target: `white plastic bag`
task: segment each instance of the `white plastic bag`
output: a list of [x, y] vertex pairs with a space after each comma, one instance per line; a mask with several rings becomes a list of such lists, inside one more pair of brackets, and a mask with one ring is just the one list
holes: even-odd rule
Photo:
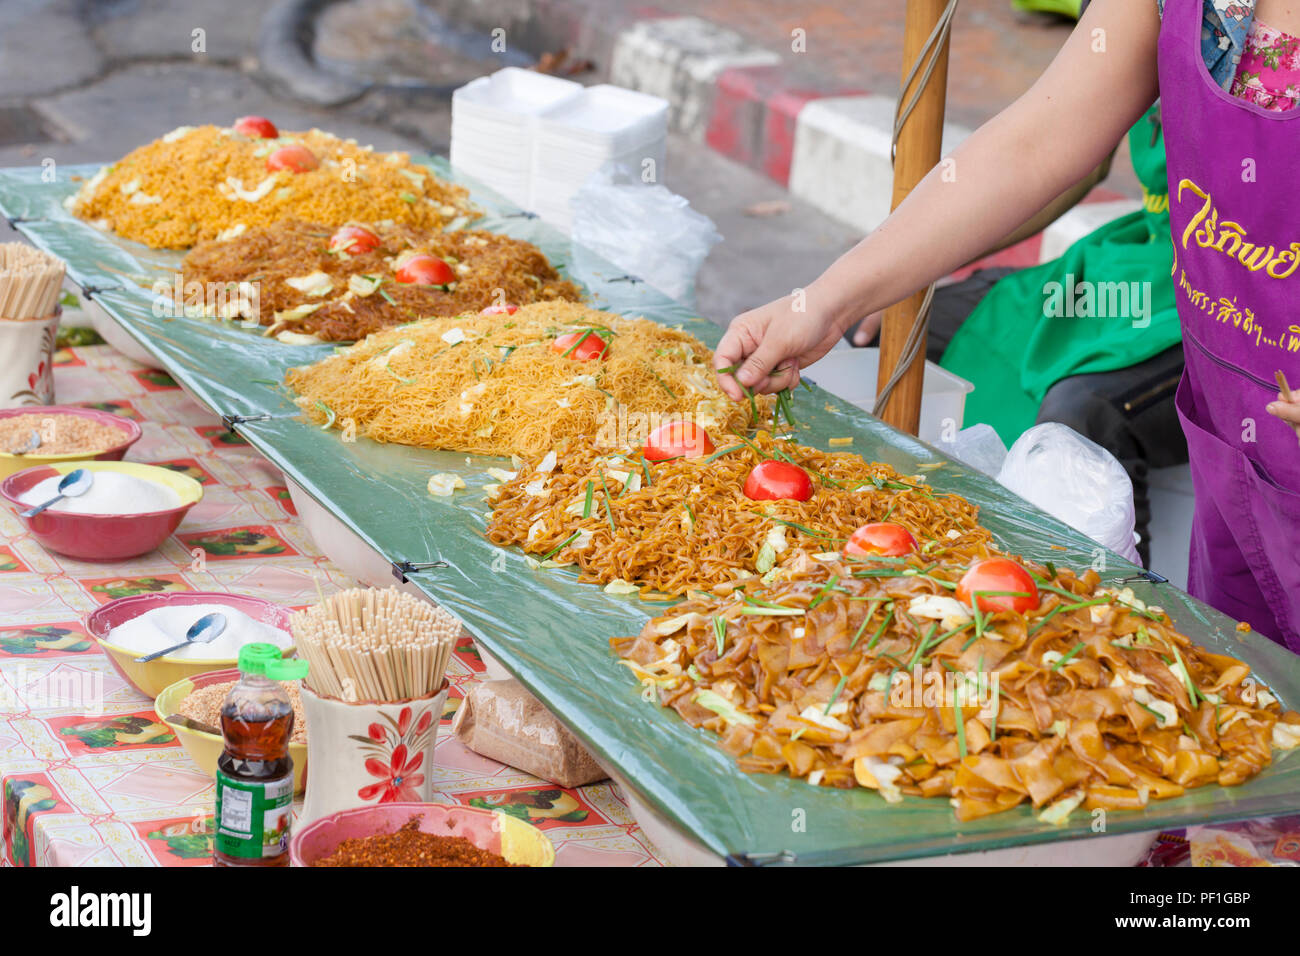
[[1023, 433], [1009, 451], [997, 478], [1001, 484], [1111, 550], [1137, 564], [1141, 563], [1135, 544], [1135, 512], [1131, 481], [1120, 462], [1100, 446], [1060, 423], [1043, 423]]
[[710, 218], [690, 208], [689, 202], [661, 185], [647, 185], [621, 171], [605, 167], [580, 188], [570, 201], [572, 213], [573, 269], [578, 278], [586, 282], [598, 276], [609, 280], [608, 267], [594, 260], [590, 253], [595, 253], [631, 275], [637, 276], [675, 300], [693, 308], [696, 275], [712, 246], [723, 239]]
[[992, 477], [997, 477], [1008, 453], [1007, 448], [998, 434], [990, 425], [979, 423], [959, 431], [951, 442], [939, 442], [938, 447], [948, 454], [965, 464]]

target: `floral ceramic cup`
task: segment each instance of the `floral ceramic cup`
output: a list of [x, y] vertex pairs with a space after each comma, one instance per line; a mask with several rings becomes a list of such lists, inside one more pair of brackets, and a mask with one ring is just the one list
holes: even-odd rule
[[63, 309], [57, 306], [55, 312], [49, 317], [23, 320], [0, 317], [0, 354], [4, 360], [0, 364], [0, 408], [54, 404], [53, 362], [58, 325]]
[[395, 802], [431, 802], [433, 751], [450, 684], [445, 680], [437, 695], [395, 703], [348, 703], [316, 695], [303, 683], [301, 697], [308, 730], [308, 773], [304, 805], [296, 825], [300, 826], [336, 811]]

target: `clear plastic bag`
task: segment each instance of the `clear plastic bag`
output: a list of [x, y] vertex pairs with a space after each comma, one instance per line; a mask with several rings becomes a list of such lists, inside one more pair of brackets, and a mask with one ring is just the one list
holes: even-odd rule
[[690, 208], [689, 201], [658, 184], [648, 185], [632, 177], [625, 169], [606, 167], [591, 177], [570, 200], [572, 213], [573, 269], [578, 278], [589, 284], [592, 277], [608, 281], [608, 265], [599, 261], [599, 257], [640, 278], [671, 298], [693, 308], [696, 276], [711, 247], [723, 239], [710, 218]]
[[516, 680], [478, 682], [470, 689], [456, 715], [452, 730], [457, 739], [471, 750], [566, 788], [581, 786], [606, 778], [606, 774], [568, 728]]
[[1001, 484], [1111, 550], [1137, 564], [1141, 563], [1136, 547], [1134, 502], [1131, 480], [1122, 465], [1105, 449], [1061, 423], [1044, 423], [1027, 430], [1012, 446], [996, 478]]

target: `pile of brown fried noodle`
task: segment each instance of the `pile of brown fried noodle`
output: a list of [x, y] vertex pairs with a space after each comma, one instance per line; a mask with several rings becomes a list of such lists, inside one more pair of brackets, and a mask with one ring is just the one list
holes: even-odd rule
[[[572, 282], [562, 279], [539, 249], [527, 242], [483, 231], [436, 231], [395, 224], [366, 224], [382, 240], [377, 248], [351, 256], [328, 248], [334, 228], [291, 219], [251, 230], [232, 240], [207, 242], [194, 248], [183, 261], [183, 281], [202, 294], [198, 302], [187, 300], [186, 305], [207, 307], [206, 293], [214, 287], [257, 282], [260, 325], [268, 327], [268, 335], [286, 332], [331, 341], [354, 341], [382, 329], [428, 317], [461, 315], [496, 304], [520, 305], [552, 299], [579, 300], [580, 292]], [[458, 276], [449, 287], [396, 282], [395, 273], [400, 255], [426, 252], [448, 263]], [[238, 317], [232, 309], [224, 318]]]
[[[623, 458], [586, 445], [573, 447], [554, 462], [534, 462], [498, 488], [486, 535], [497, 545], [515, 545], [559, 563], [577, 563], [581, 580], [606, 584], [618, 581], [674, 595], [772, 571], [803, 554], [838, 550], [855, 529], [868, 522], [888, 520], [909, 528], [933, 560], [961, 547], [984, 553], [991, 535], [977, 524], [978, 509], [957, 495], [938, 495], [880, 463], [869, 463], [853, 453], [827, 453], [760, 434], [753, 439], [715, 431], [716, 456], [649, 463], [638, 453]], [[753, 501], [742, 493], [746, 476], [762, 459], [780, 456], [803, 467], [812, 477], [815, 492], [809, 501]]]

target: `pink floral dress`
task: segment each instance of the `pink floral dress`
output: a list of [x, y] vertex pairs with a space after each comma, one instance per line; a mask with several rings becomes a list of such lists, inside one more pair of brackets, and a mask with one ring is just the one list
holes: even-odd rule
[[1256, 18], [1251, 25], [1237, 73], [1231, 89], [1233, 95], [1271, 111], [1283, 112], [1295, 108], [1300, 100], [1300, 39], [1281, 32], [1262, 23]]

